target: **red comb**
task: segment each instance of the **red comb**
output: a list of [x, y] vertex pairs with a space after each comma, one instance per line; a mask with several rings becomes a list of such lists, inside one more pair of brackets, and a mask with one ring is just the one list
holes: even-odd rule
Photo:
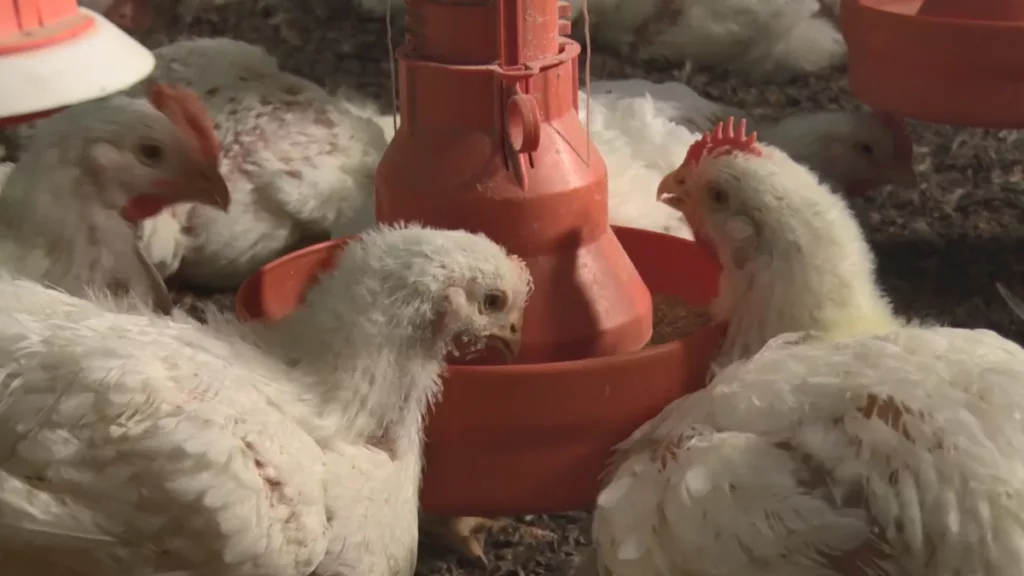
[[739, 120], [738, 131], [734, 129], [735, 118], [730, 117], [724, 122], [718, 123], [713, 130], [706, 133], [696, 142], [691, 145], [683, 162], [684, 166], [696, 166], [704, 157], [715, 156], [731, 152], [737, 152], [757, 156], [761, 156], [761, 149], [757, 146], [756, 132], [746, 135], [746, 119]]
[[215, 164], [219, 161], [220, 145], [214, 126], [202, 101], [195, 93], [187, 88], [156, 82], [149, 85], [147, 97], [150, 103], [163, 114], [191, 140], [203, 158]]
[[892, 135], [894, 146], [894, 156], [897, 161], [910, 163], [913, 157], [914, 147], [907, 125], [902, 118], [892, 113], [881, 111], [873, 111], [872, 116], [888, 129]]

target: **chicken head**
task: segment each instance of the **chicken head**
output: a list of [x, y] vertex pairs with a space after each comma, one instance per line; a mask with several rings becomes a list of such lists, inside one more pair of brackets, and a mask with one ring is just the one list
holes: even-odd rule
[[918, 184], [913, 165], [913, 145], [905, 124], [899, 117], [883, 112], [873, 112], [863, 121], [849, 124], [848, 128], [826, 143], [824, 148], [823, 171], [831, 174], [843, 186], [846, 193], [852, 196], [863, 196], [880, 186], [891, 185], [910, 188]]
[[[446, 291], [442, 309], [438, 315], [439, 330], [451, 336], [452, 346], [450, 359], [457, 362], [489, 360], [496, 354], [501, 362], [512, 363], [520, 350], [522, 317], [529, 291], [509, 290], [497, 283], [493, 285], [476, 284], [465, 286], [450, 287]], [[525, 263], [513, 256], [509, 256], [515, 267], [525, 270]]]
[[795, 160], [809, 167], [838, 192], [851, 197], [865, 195], [882, 186], [888, 185], [911, 188], [918, 185], [913, 163], [914, 147], [906, 122], [894, 114], [877, 111], [855, 111], [841, 110], [798, 113], [790, 115], [773, 124], [759, 126], [760, 140], [771, 144], [783, 150]]
[[[742, 264], [748, 260], [756, 246], [756, 226], [750, 215], [739, 209], [732, 193], [734, 188], [739, 189], [750, 182], [734, 171], [710, 166], [717, 159], [728, 156], [751, 158], [761, 157], [769, 147], [757, 144], [756, 133], [746, 134], [746, 120], [740, 120], [738, 126], [734, 126], [734, 119], [730, 117], [728, 121], [718, 125], [690, 147], [686, 157], [678, 169], [664, 177], [658, 186], [657, 200], [681, 211], [693, 230], [696, 242], [717, 252], [719, 258]], [[739, 162], [738, 165], [761, 167], [775, 164], [762, 162]], [[722, 254], [722, 248], [728, 248], [729, 254]], [[770, 149], [780, 155], [786, 154]]]
[[697, 242], [712, 250], [723, 264], [737, 270], [745, 268], [755, 257], [763, 255], [781, 259], [786, 246], [804, 242], [800, 227], [804, 221], [807, 233], [822, 226], [820, 221], [828, 218], [833, 207], [845, 205], [841, 199], [833, 196], [811, 171], [774, 146], [757, 141], [756, 133], [746, 134], [746, 121], [739, 121], [737, 126], [732, 118], [720, 124], [691, 146], [684, 161], [678, 169], [663, 178], [658, 188], [658, 200], [681, 211], [692, 228]]
[[117, 210], [126, 221], [135, 224], [155, 215], [167, 206], [182, 202], [194, 202], [226, 211], [230, 203], [230, 192], [218, 168], [219, 147], [212, 123], [197, 96], [187, 89], [155, 84], [149, 89], [149, 101], [124, 109], [130, 112], [97, 124], [95, 132], [86, 142], [85, 159], [86, 170], [97, 180], [101, 203], [111, 209]]

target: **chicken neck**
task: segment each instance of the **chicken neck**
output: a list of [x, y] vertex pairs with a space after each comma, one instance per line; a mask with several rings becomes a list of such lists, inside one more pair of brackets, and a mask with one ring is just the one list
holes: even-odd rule
[[730, 323], [720, 360], [730, 362], [752, 356], [774, 337], [787, 332], [811, 331], [835, 338], [845, 338], [887, 331], [901, 324], [892, 311], [891, 305], [877, 284], [874, 257], [853, 215], [842, 200], [829, 193], [815, 195], [822, 201], [815, 206], [815, 199], [800, 198], [770, 223], [764, 223], [760, 229], [757, 255], [741, 269], [724, 256], [720, 295], [712, 308], [716, 317]]
[[433, 397], [439, 389], [443, 352], [432, 351], [422, 345], [422, 335], [399, 320], [403, 315], [400, 305], [384, 314], [361, 314], [351, 303], [342, 290], [332, 289], [330, 303], [311, 298], [291, 315], [265, 328], [272, 353], [278, 354], [307, 377], [309, 388], [301, 396], [302, 412], [316, 416], [308, 419], [299, 414], [297, 419], [318, 442], [325, 446], [335, 442], [372, 445], [389, 453], [393, 459], [414, 462], [418, 469], [422, 447], [423, 417]]
[[[123, 278], [126, 282], [133, 278], [133, 271], [118, 269], [138, 263], [135, 253], [135, 230], [115, 212], [99, 204], [94, 189], [96, 184], [80, 171], [64, 166], [51, 166], [28, 157], [10, 175], [0, 195], [0, 225], [23, 251], [33, 250], [39, 256], [28, 261], [22, 260], [24, 267], [19, 271], [38, 280], [51, 281], [70, 292], [80, 294], [85, 287], [106, 288], [108, 279]], [[51, 194], [50, 190], [67, 190], [75, 192], [57, 195]]]

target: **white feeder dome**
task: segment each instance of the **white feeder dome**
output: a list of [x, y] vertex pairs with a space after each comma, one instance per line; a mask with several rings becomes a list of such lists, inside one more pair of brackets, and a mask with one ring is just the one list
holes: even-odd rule
[[78, 6], [76, 0], [0, 0], [0, 119], [36, 114], [103, 97], [125, 90], [146, 78], [155, 67], [155, 58], [149, 50], [98, 13]]

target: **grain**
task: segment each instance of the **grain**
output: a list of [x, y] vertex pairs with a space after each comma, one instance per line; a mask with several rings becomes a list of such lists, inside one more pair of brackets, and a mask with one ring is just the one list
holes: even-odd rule
[[653, 334], [649, 345], [658, 345], [684, 338], [711, 324], [711, 316], [707, 307], [693, 306], [681, 299], [666, 295], [654, 294], [653, 299]]

